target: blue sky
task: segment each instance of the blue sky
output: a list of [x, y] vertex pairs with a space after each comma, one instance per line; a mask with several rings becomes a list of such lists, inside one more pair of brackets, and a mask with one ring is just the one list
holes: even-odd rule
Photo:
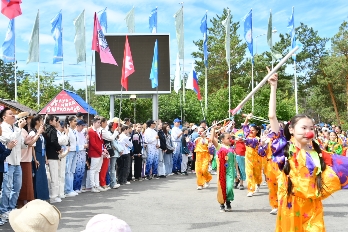
[[[148, 24], [148, 16], [153, 8], [158, 7], [158, 33], [170, 33], [171, 69], [171, 75], [175, 72], [175, 60], [177, 52], [177, 46], [175, 34], [174, 14], [180, 7], [179, 1], [175, 0], [132, 0], [124, 1], [106, 0], [102, 1], [92, 0], [52, 0], [48, 1], [36, 0], [24, 0], [21, 6], [23, 14], [16, 18], [16, 56], [19, 68], [29, 73], [37, 72], [37, 63], [25, 64], [28, 56], [29, 39], [38, 8], [40, 12], [40, 71], [57, 72], [61, 76], [62, 64], [52, 64], [54, 41], [50, 33], [50, 21], [62, 8], [63, 18], [64, 77], [76, 88], [84, 88], [85, 63], [76, 64], [76, 55], [73, 41], [75, 32], [73, 21], [85, 8], [86, 26], [87, 59], [88, 75], [90, 74], [91, 60], [91, 46], [94, 12], [107, 8], [109, 33], [127, 33], [127, 27], [124, 19], [128, 11], [135, 6], [135, 33], [149, 33]], [[295, 9], [295, 27], [302, 22], [319, 31], [319, 35], [323, 37], [331, 37], [336, 33], [343, 20], [348, 20], [348, 5], [347, 0], [295, 0], [291, 1], [283, 0], [253, 0], [249, 1], [241, 0], [228, 1], [224, 0], [201, 1], [195, 0], [186, 0], [184, 4], [185, 62], [185, 71], [189, 72], [193, 59], [190, 54], [197, 49], [192, 41], [202, 38], [199, 28], [201, 19], [208, 9], [208, 21], [217, 14], [221, 15], [223, 7], [229, 7], [233, 16], [233, 21], [241, 21], [245, 14], [252, 8], [253, 12], [253, 37], [266, 33], [269, 14], [269, 10], [272, 9], [273, 17], [273, 25], [280, 34], [288, 31], [286, 27], [293, 5]], [[265, 35], [254, 41], [254, 53], [257, 42], [258, 54], [268, 49]], [[1, 44], [5, 36], [9, 20], [1, 13], [0, 28], [1, 32], [0, 39]], [[239, 30], [239, 34], [243, 35], [243, 26]], [[277, 34], [275, 34], [272, 41], [277, 41]], [[61, 77], [58, 77], [56, 81], [61, 83]], [[122, 65], [122, 60], [117, 62]], [[209, 21], [208, 27], [212, 26]]]

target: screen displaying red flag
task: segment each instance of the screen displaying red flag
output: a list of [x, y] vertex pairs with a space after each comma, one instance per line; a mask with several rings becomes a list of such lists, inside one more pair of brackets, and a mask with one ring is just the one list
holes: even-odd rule
[[94, 19], [94, 26], [92, 42], [92, 50], [93, 50], [99, 53], [100, 57], [102, 63], [105, 63], [117, 65], [117, 64], [111, 52], [101, 27], [96, 13], [95, 12]]
[[126, 39], [124, 53], [123, 62], [122, 73], [121, 84], [128, 92], [128, 76], [129, 76], [135, 71], [132, 58], [131, 52], [128, 40], [128, 36], [126, 36]]
[[1, 0], [1, 13], [10, 19], [12, 19], [22, 14], [22, 12], [20, 6], [20, 4], [23, 2], [20, 0]]

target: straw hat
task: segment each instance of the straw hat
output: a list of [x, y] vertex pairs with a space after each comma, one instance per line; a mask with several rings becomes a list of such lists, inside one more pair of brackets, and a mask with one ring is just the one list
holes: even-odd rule
[[124, 221], [114, 216], [107, 214], [99, 214], [94, 216], [94, 217], [90, 219], [86, 226], [86, 230], [82, 231], [83, 232], [131, 232], [131, 230], [128, 224]]
[[30, 115], [30, 113], [28, 112], [23, 112], [19, 113], [17, 116], [16, 114], [16, 118], [17, 120], [31, 116]]
[[125, 122], [121, 120], [117, 117], [115, 117], [111, 120], [115, 123], [121, 123], [119, 124], [124, 125], [125, 123]]
[[36, 199], [36, 200], [31, 201], [24, 206], [20, 209], [16, 209], [12, 211], [9, 215], [9, 221], [12, 228], [15, 232], [56, 232], [58, 227], [60, 218], [61, 218], [61, 214], [59, 210], [54, 206], [44, 201]]

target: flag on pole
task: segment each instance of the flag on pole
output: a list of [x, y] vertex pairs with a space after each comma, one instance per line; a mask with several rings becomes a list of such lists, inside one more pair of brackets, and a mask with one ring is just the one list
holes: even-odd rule
[[[287, 28], [290, 30], [291, 44], [292, 49], [295, 48], [296, 44], [295, 26], [294, 23], [294, 6], [292, 9], [292, 14], [289, 19]], [[296, 60], [296, 54], [293, 54], [292, 57], [295, 62]]]
[[124, 53], [123, 62], [122, 73], [121, 84], [128, 92], [128, 76], [129, 76], [136, 71], [135, 70], [133, 63], [130, 47], [128, 40], [128, 36], [126, 36], [125, 46]]
[[174, 16], [175, 20], [176, 32], [176, 36], [178, 47], [179, 54], [179, 58], [182, 59], [184, 58], [184, 33], [183, 16], [183, 7], [181, 7], [175, 14]]
[[282, 56], [279, 52], [274, 49], [273, 50], [272, 37], [273, 32], [272, 21], [272, 13], [270, 10], [270, 14], [268, 24], [267, 38], [267, 42], [270, 48], [273, 59], [277, 60], [282, 58]]
[[154, 88], [158, 87], [158, 51], [157, 38], [155, 42], [155, 43], [153, 59], [151, 70], [150, 77], [152, 88]]
[[29, 42], [29, 53], [27, 61], [27, 64], [33, 62], [39, 62], [39, 11], [38, 11], [34, 25], [32, 30], [31, 37], [31, 38]]
[[174, 80], [174, 89], [177, 94], [180, 89], [181, 87], [181, 74], [180, 65], [179, 58], [180, 60], [179, 54], [177, 54], [176, 65], [175, 75]]
[[1, 0], [1, 13], [10, 19], [13, 19], [18, 16], [22, 14], [21, 8], [20, 5], [23, 2], [20, 0]]
[[226, 61], [229, 67], [230, 67], [230, 24], [231, 18], [230, 11], [228, 8], [228, 14], [225, 20], [222, 21], [222, 24], [225, 28], [225, 45], [226, 57]]
[[117, 64], [112, 54], [105, 38], [97, 17], [97, 15], [95, 12], [94, 19], [94, 26], [92, 42], [92, 49], [100, 54], [100, 58], [102, 63], [106, 63], [110, 64], [117, 65]]
[[247, 43], [249, 51], [252, 57], [253, 57], [253, 43], [252, 26], [252, 8], [249, 13], [248, 12], [244, 18], [244, 36], [245, 40]]
[[75, 46], [76, 53], [77, 59], [77, 63], [81, 62], [86, 61], [86, 50], [85, 31], [85, 21], [84, 16], [85, 10], [83, 10], [81, 14], [74, 20], [75, 32], [74, 42]]
[[149, 18], [149, 28], [151, 33], [157, 33], [157, 6], [156, 8], [152, 10], [150, 15]]
[[52, 25], [51, 32], [51, 33], [55, 41], [54, 53], [53, 58], [53, 64], [57, 63], [58, 62], [63, 61], [63, 53], [62, 34], [62, 11], [60, 11], [51, 21], [51, 27]]
[[197, 75], [194, 69], [193, 64], [192, 66], [192, 70], [189, 75], [186, 83], [186, 89], [190, 89], [195, 91], [197, 95], [198, 100], [200, 100], [202, 99], [200, 93], [200, 89], [199, 87]]
[[203, 32], [203, 43], [204, 59], [204, 63], [207, 68], [208, 66], [208, 58], [207, 41], [207, 12], [202, 19], [201, 22], [201, 24], [200, 29], [202, 34]]
[[108, 8], [105, 8], [105, 9], [98, 12], [98, 16], [100, 25], [104, 34], [107, 33], [107, 16], [106, 9]]
[[134, 6], [127, 14], [125, 19], [126, 21], [127, 26], [128, 30], [128, 33], [135, 33], [135, 21], [134, 10]]
[[2, 45], [2, 58], [5, 63], [11, 62], [15, 62], [15, 24], [14, 19], [11, 19], [8, 26], [8, 30], [7, 30], [5, 39]]

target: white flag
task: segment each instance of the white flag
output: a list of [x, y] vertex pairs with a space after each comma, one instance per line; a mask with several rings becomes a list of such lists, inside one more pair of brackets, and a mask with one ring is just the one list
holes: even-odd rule
[[86, 61], [86, 48], [85, 35], [85, 31], [84, 14], [85, 10], [83, 10], [81, 14], [74, 20], [75, 30], [75, 36], [74, 41], [77, 58], [77, 63], [84, 61]]
[[31, 38], [29, 42], [29, 55], [27, 60], [27, 64], [33, 62], [39, 62], [39, 10], [36, 17], [36, 18], [31, 35]]
[[225, 45], [226, 57], [226, 61], [229, 67], [230, 67], [230, 20], [231, 22], [230, 10], [228, 10], [228, 14], [225, 20], [221, 22], [223, 23], [222, 24], [225, 28], [225, 33], [226, 31], [225, 38]]
[[179, 57], [179, 53], [177, 56], [176, 64], [176, 68], [174, 80], [174, 89], [177, 94], [181, 87], [181, 73], [180, 66]]
[[184, 58], [184, 37], [183, 12], [183, 7], [181, 7], [175, 14], [174, 16], [175, 20], [176, 32], [176, 36], [178, 47], [179, 54], [179, 58], [182, 59]]
[[186, 89], [189, 89], [194, 90], [193, 81], [193, 75], [194, 67], [192, 63], [192, 69], [189, 75], [187, 80], [186, 81]]
[[135, 33], [135, 26], [134, 11], [134, 6], [127, 14], [125, 19], [126, 21], [127, 26], [129, 34], [130, 33]]

